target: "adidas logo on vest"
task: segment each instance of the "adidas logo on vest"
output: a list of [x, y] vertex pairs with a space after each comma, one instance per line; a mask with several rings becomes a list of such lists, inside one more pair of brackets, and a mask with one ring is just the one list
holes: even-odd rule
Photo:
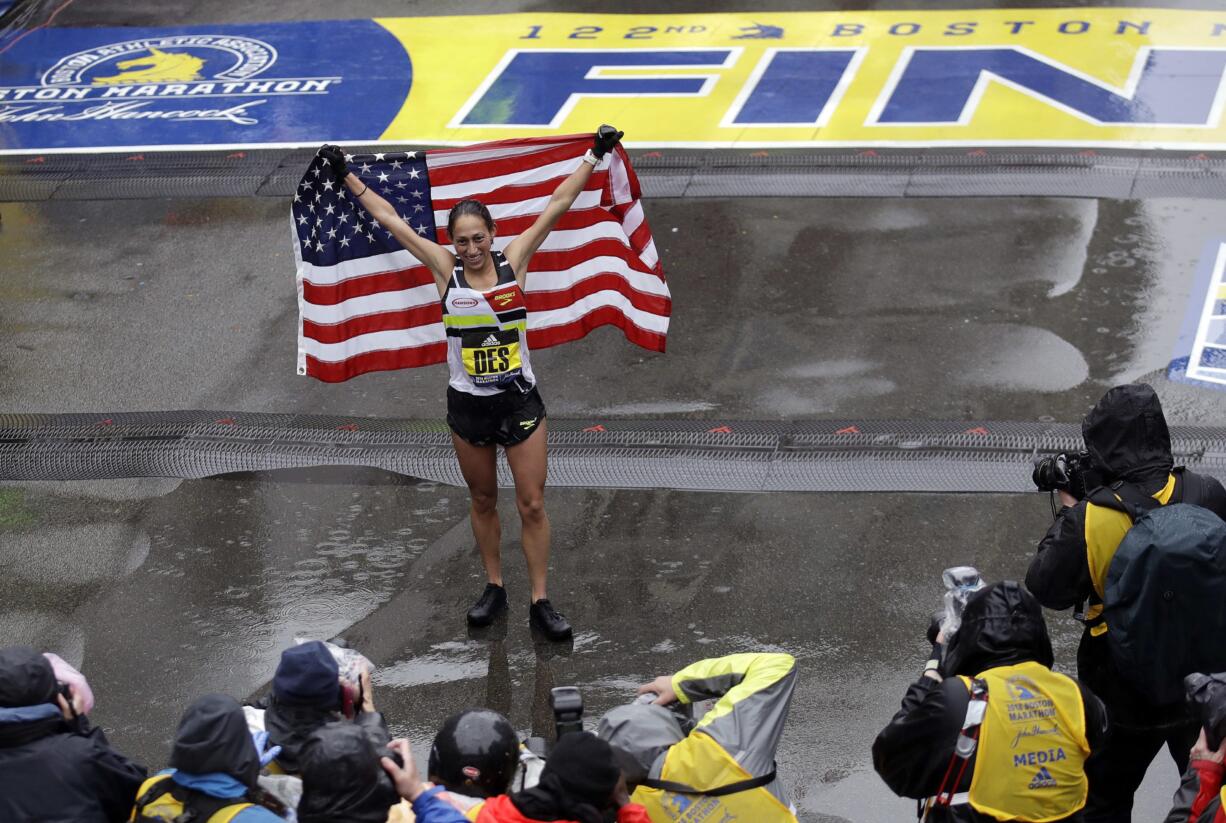
[[1028, 787], [1029, 789], [1048, 788], [1056, 787], [1057, 783], [1048, 770], [1044, 767], [1040, 767]]
[[500, 345], [500, 342], [496, 336], [490, 333], [485, 339], [481, 345], [484, 347], [489, 347], [496, 346]]

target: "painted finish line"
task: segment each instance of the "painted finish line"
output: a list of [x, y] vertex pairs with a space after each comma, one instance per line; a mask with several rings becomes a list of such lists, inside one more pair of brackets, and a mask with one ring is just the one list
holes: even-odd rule
[[[1081, 443], [1079, 425], [1050, 423], [935, 421], [828, 421], [790, 422], [661, 420], [606, 421], [550, 419], [550, 485], [558, 487], [613, 488], [661, 488], [701, 491], [782, 491], [1031, 492], [1030, 461], [1035, 454], [1078, 449]], [[364, 466], [459, 486], [463, 484], [443, 422], [194, 411], [188, 412], [52, 415], [0, 415], [0, 480], [50, 480], [155, 477], [198, 478], [232, 473], [331, 466]], [[1178, 463], [1226, 479], [1226, 428], [1173, 427], [1172, 442]], [[499, 480], [505, 487], [513, 484], [508, 469], [500, 457]]]
[[[1047, 9], [624, 15], [540, 13], [133, 29], [44, 29], [20, 40], [0, 64], [0, 152], [318, 145], [322, 141], [438, 145], [588, 131], [605, 121], [624, 129], [630, 147], [1047, 146], [1209, 150], [1226, 147], [1226, 12], [1140, 8]], [[463, 31], [465, 61], [454, 61], [457, 33]]]

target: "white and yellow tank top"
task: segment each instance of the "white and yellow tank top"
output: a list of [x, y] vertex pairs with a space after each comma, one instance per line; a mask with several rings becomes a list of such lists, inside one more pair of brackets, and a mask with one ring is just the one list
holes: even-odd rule
[[443, 319], [448, 345], [449, 385], [456, 390], [478, 396], [494, 395], [512, 388], [526, 391], [536, 384], [531, 367], [526, 336], [527, 311], [524, 297], [509, 263], [501, 252], [491, 251], [498, 275], [495, 287], [485, 291], [470, 288], [465, 280], [463, 265], [458, 256], [443, 299]]

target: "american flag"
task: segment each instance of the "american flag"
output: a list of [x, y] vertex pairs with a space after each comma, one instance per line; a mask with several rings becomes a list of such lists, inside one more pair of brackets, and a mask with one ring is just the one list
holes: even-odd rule
[[[361, 208], [321, 158], [315, 157], [298, 186], [291, 209], [299, 308], [298, 373], [334, 383], [371, 371], [406, 368], [446, 361], [446, 347], [439, 295], [432, 274]], [[599, 163], [584, 189], [531, 260], [526, 291], [529, 348], [538, 349], [578, 339], [599, 325], [617, 325], [630, 341], [653, 351], [663, 351], [672, 302], [640, 200], [639, 184], [625, 151], [619, 146]], [[494, 246], [500, 250], [532, 224], [558, 186], [575, 168], [592, 140], [591, 134], [499, 141], [452, 149], [346, 156], [350, 170], [392, 204], [413, 230], [448, 247], [446, 224], [449, 209], [464, 198], [477, 198], [487, 205], [498, 226]]]

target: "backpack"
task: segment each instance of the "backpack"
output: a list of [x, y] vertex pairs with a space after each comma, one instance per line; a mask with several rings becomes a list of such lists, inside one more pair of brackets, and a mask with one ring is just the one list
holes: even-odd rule
[[245, 798], [218, 798], [189, 789], [174, 782], [167, 773], [149, 779], [140, 788], [131, 820], [137, 823], [144, 821], [148, 823], [229, 823], [242, 811], [254, 805]]
[[1117, 483], [1091, 493], [1090, 503], [1125, 512], [1133, 522], [1108, 565], [1103, 601], [1109, 654], [1120, 675], [1154, 706], [1166, 706], [1184, 701], [1183, 677], [1196, 672], [1226, 671], [1226, 523], [1210, 510], [1188, 503], [1163, 504], [1129, 484]]

